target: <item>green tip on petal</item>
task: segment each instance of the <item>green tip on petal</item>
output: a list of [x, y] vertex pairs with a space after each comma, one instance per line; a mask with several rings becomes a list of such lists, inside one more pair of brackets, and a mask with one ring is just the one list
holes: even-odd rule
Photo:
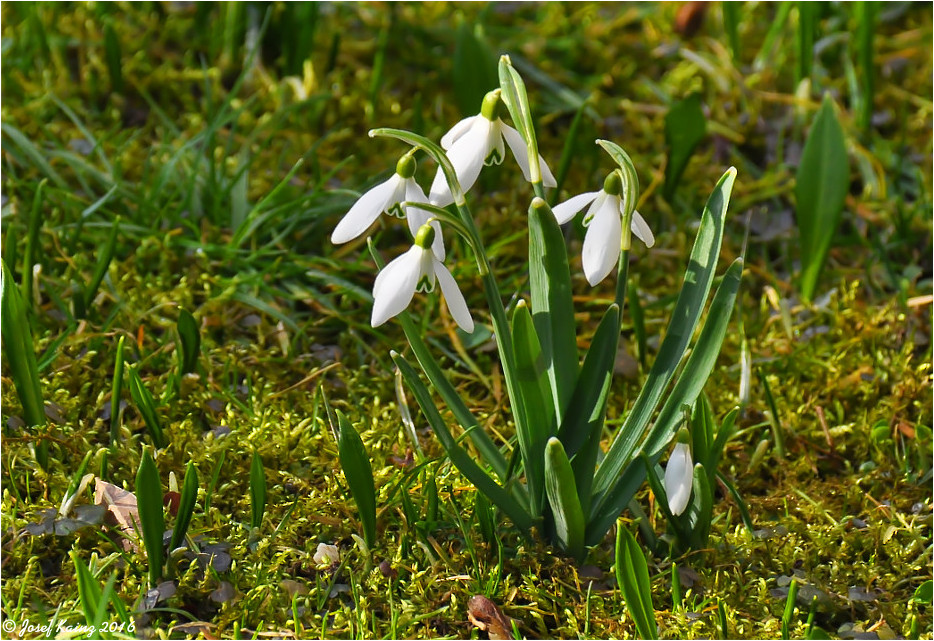
[[421, 226], [418, 231], [415, 238], [415, 245], [423, 249], [430, 249], [435, 239], [435, 230], [429, 222]]
[[681, 427], [677, 434], [677, 442], [684, 444], [690, 444], [691, 440], [689, 431], [685, 428]]
[[483, 100], [481, 108], [481, 115], [488, 120], [494, 121], [500, 118], [500, 114], [502, 103], [500, 88], [487, 93]]
[[607, 175], [604, 184], [603, 191], [609, 195], [620, 196], [622, 192], [622, 179], [618, 170], [615, 170]]
[[396, 173], [404, 179], [408, 179], [413, 177], [417, 167], [417, 163], [412, 155], [411, 151], [400, 158], [396, 166]]

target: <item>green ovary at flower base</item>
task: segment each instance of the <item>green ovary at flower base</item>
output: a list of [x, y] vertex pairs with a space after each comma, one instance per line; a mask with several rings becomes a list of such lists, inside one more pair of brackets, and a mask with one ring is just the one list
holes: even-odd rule
[[432, 224], [438, 222], [431, 220], [418, 230], [413, 247], [408, 251], [391, 262], [377, 275], [373, 291], [374, 301], [371, 320], [371, 326], [377, 327], [406, 309], [417, 291], [433, 291], [436, 279], [439, 284], [450, 311], [458, 325], [467, 333], [473, 333], [474, 324], [464, 298], [450, 272], [436, 256], [431, 248], [436, 238], [436, 232]]
[[[417, 203], [427, 203], [428, 199], [423, 190], [414, 179], [417, 164], [413, 156], [414, 150], [404, 155], [397, 163], [396, 171], [390, 179], [372, 188], [361, 196], [338, 224], [330, 237], [333, 244], [344, 244], [364, 234], [381, 213], [407, 219], [411, 233], [414, 237], [421, 226], [429, 220], [429, 213], [417, 207]], [[445, 250], [438, 222], [434, 221], [436, 235], [433, 247], [434, 252], [440, 261], [445, 259]]]
[[[488, 93], [484, 99], [480, 114], [461, 120], [442, 137], [441, 144], [452, 164], [462, 188], [465, 192], [471, 189], [484, 165], [501, 164], [505, 156], [505, 145], [509, 146], [527, 181], [531, 181], [528, 157], [528, 149], [524, 140], [516, 129], [503, 123], [499, 116], [502, 106], [499, 89]], [[454, 202], [450, 189], [440, 168], [430, 188], [430, 201], [437, 206], [446, 206]], [[545, 161], [539, 156], [544, 186], [555, 187], [557, 183]]]

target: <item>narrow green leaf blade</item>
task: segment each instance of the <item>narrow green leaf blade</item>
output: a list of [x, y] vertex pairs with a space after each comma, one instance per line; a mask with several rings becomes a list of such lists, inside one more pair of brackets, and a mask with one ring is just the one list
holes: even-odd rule
[[81, 559], [76, 550], [71, 550], [70, 555], [74, 564], [78, 594], [82, 609], [84, 613], [85, 619], [89, 624], [94, 621], [96, 613], [99, 608], [102, 597], [101, 587], [93, 576], [89, 568]]
[[124, 349], [125, 335], [121, 335], [118, 339], [115, 358], [114, 373], [112, 378], [110, 431], [110, 448], [114, 449], [118, 440], [121, 414], [120, 407], [123, 384], [124, 360]]
[[534, 201], [529, 210], [529, 260], [532, 318], [539, 338], [551, 388], [556, 417], [564, 416], [574, 390], [578, 372], [578, 359], [570, 271], [565, 240], [554, 214], [543, 201]]
[[552, 437], [548, 441], [545, 451], [545, 484], [549, 503], [553, 514], [556, 538], [563, 549], [581, 562], [584, 555], [584, 534], [585, 522], [571, 465], [563, 446], [557, 438]]
[[[685, 352], [698, 323], [711, 287], [720, 250], [726, 213], [736, 174], [735, 168], [730, 168], [719, 181], [707, 202], [685, 275], [684, 282], [659, 352], [639, 396], [615, 438], [595, 478], [594, 495], [602, 495], [614, 484], [634, 453], [637, 443], [641, 440], [650, 419]], [[593, 505], [599, 509], [605, 501], [605, 497]], [[607, 527], [615, 520], [614, 514]]]
[[84, 313], [86, 314], [89, 309], [106, 274], [113, 257], [115, 251], [120, 221], [118, 217], [112, 225], [110, 233], [97, 261], [94, 272], [90, 281], [84, 291]]
[[811, 300], [831, 244], [840, 222], [846, 195], [849, 188], [849, 166], [843, 129], [835, 116], [832, 100], [827, 94], [812, 126], [804, 147], [796, 175], [796, 219], [801, 238], [801, 262], [800, 291], [803, 298]]
[[[593, 503], [588, 526], [588, 544], [593, 544], [608, 530], [642, 483], [644, 470], [638, 465], [629, 465], [628, 461], [634, 452], [638, 451], [647, 452], [653, 465], [658, 461], [662, 449], [671, 439], [679, 423], [682, 406], [694, 404], [713, 368], [729, 322], [742, 274], [742, 259], [737, 259], [727, 271], [712, 301], [707, 320], [686, 364], [645, 441], [636, 449], [636, 442], [625, 459], [614, 460], [614, 464], [628, 465], [624, 474], [612, 478], [608, 484], [609, 490]], [[598, 471], [598, 479], [610, 458], [609, 453]], [[625, 430], [629, 422], [630, 415], [620, 430]]]
[[706, 123], [701, 104], [700, 94], [693, 94], [673, 104], [665, 118], [665, 133], [668, 150], [668, 161], [666, 165], [663, 193], [666, 199], [670, 200], [693, 152], [706, 135]]
[[143, 383], [136, 367], [131, 367], [128, 371], [130, 392], [137, 409], [142, 416], [155, 446], [163, 449], [167, 444], [160, 422], [157, 415], [153, 397]]
[[636, 626], [639, 636], [644, 639], [654, 639], [658, 638], [651, 593], [647, 562], [632, 534], [620, 523], [618, 527], [615, 552], [616, 556], [615, 567], [618, 585], [622, 591], [629, 612]]
[[517, 433], [534, 511], [541, 512], [544, 500], [544, 451], [547, 440], [557, 432], [552, 396], [545, 361], [529, 308], [524, 301], [520, 301], [513, 315], [512, 332], [513, 346], [515, 350], [518, 398], [511, 399], [515, 403], [522, 403], [527, 421], [517, 425]]
[[375, 486], [370, 461], [361, 438], [351, 423], [342, 413], [338, 411], [339, 435], [338, 441], [340, 462], [352, 496], [357, 506], [367, 545], [371, 547], [376, 543], [376, 501]]
[[462, 19], [457, 29], [453, 62], [453, 75], [455, 99], [463, 117], [472, 116], [479, 112], [481, 103], [486, 93], [496, 88], [498, 82], [496, 58], [483, 37], [480, 25]]
[[182, 375], [195, 371], [200, 353], [200, 338], [199, 327], [192, 314], [182, 307], [179, 311], [179, 317], [177, 323], [177, 330], [180, 341], [179, 345], [180, 351], [180, 356], [179, 361]]
[[[0, 331], [7, 364], [23, 409], [24, 418], [29, 428], [40, 427], [47, 425], [35, 351], [25, 305], [19, 288], [16, 284], [6, 263], [2, 261], [2, 294], [0, 294]], [[46, 468], [48, 463], [48, 442], [44, 440], [36, 445], [36, 457], [41, 467]]]
[[163, 494], [159, 474], [151, 455], [147, 447], [143, 452], [136, 479], [136, 487], [137, 503], [143, 540], [147, 554], [149, 566], [149, 581], [151, 587], [155, 587], [158, 583], [162, 576], [162, 567], [164, 562], [163, 535], [165, 528], [163, 506]]
[[184, 476], [177, 514], [169, 548], [170, 553], [182, 544], [190, 524], [197, 498], [199, 483], [198, 474], [193, 462], [189, 462]]
[[255, 450], [252, 456], [250, 475], [251, 519], [251, 527], [255, 530], [261, 527], [265, 511], [267, 496], [267, 485], [265, 473], [261, 458]]

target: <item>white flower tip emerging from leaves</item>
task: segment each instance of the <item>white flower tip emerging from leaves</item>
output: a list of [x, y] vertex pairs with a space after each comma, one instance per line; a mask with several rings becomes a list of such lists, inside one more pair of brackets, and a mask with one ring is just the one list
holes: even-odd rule
[[313, 557], [313, 561], [320, 566], [330, 566], [340, 561], [340, 553], [338, 548], [333, 545], [323, 543], [319, 543], [316, 551]]
[[[691, 495], [693, 480], [693, 462], [689, 444], [682, 441], [682, 435], [679, 431], [678, 440], [669, 458], [665, 472], [665, 489], [668, 499], [669, 509], [673, 515], [677, 516], [683, 513], [687, 506]], [[686, 434], [687, 430], [681, 430]]]
[[[499, 88], [488, 93], [484, 98], [480, 114], [462, 120], [453, 126], [441, 139], [441, 145], [446, 151], [463, 192], [467, 192], [476, 181], [484, 165], [501, 164], [505, 156], [505, 146], [509, 146], [527, 181], [531, 181], [527, 145], [516, 129], [503, 123], [500, 117], [503, 106]], [[430, 190], [430, 203], [443, 207], [453, 203], [453, 197], [442, 170], [438, 169]], [[539, 156], [543, 184], [547, 187], [554, 187], [558, 184], [543, 158]]]
[[[390, 179], [372, 188], [362, 195], [338, 224], [331, 236], [332, 243], [341, 244], [351, 241], [364, 233], [383, 212], [398, 217], [407, 217], [413, 236], [430, 215], [416, 206], [408, 205], [403, 207], [402, 203], [424, 203], [429, 202], [424, 192], [414, 179], [417, 164], [410, 151], [397, 162], [396, 171]], [[438, 234], [436, 244], [433, 248], [440, 260], [444, 258], [444, 249], [440, 234]]]
[[473, 332], [474, 324], [464, 298], [450, 272], [431, 250], [437, 234], [436, 229], [437, 221], [431, 220], [419, 229], [412, 248], [388, 264], [377, 276], [373, 291], [374, 302], [371, 319], [372, 327], [378, 327], [407, 308], [414, 296], [415, 291], [433, 291], [437, 279], [448, 307], [459, 327], [469, 334]]
[[654, 235], [641, 215], [633, 209], [635, 196], [629, 193], [618, 171], [613, 171], [606, 177], [603, 190], [579, 194], [554, 207], [553, 212], [559, 224], [563, 224], [571, 220], [577, 212], [590, 204], [582, 223], [587, 228], [583, 245], [582, 260], [585, 275], [590, 285], [594, 286], [610, 274], [619, 259], [621, 250], [628, 247], [628, 231], [622, 230], [622, 223], [631, 211], [630, 230], [650, 248], [655, 244]]

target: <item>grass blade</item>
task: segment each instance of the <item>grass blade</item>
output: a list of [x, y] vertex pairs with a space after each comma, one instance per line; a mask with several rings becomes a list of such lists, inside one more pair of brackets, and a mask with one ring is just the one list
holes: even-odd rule
[[646, 559], [631, 533], [619, 522], [618, 526], [615, 550], [615, 569], [618, 585], [623, 594], [628, 610], [636, 626], [639, 636], [644, 639], [658, 639], [657, 628]]
[[38, 244], [38, 237], [43, 219], [41, 212], [42, 199], [44, 188], [49, 180], [43, 179], [38, 184], [28, 220], [28, 229], [23, 258], [22, 278], [24, 302], [28, 310], [34, 305], [35, 298], [33, 274], [35, 257]]
[[638, 287], [636, 282], [628, 283], [627, 298], [629, 313], [636, 341], [639, 362], [642, 367], [646, 367], [647, 343], [647, 338], [644, 321], [644, 312], [638, 292]]
[[155, 587], [158, 583], [162, 576], [164, 558], [163, 541], [163, 535], [165, 528], [163, 506], [163, 494], [158, 471], [148, 448], [143, 451], [136, 479], [136, 487], [137, 503], [143, 540], [147, 555], [149, 567], [149, 579], [150, 587]]
[[114, 449], [118, 440], [121, 414], [121, 399], [123, 382], [124, 360], [124, 349], [125, 335], [121, 335], [118, 340], [115, 358], [114, 372], [112, 380], [112, 385], [110, 409], [111, 413], [110, 422], [110, 449]]
[[673, 104], [665, 118], [665, 136], [668, 149], [668, 161], [665, 168], [665, 178], [663, 194], [667, 200], [671, 200], [678, 183], [689, 160], [695, 149], [706, 136], [706, 123], [701, 104], [700, 94], [693, 94]]
[[457, 29], [453, 59], [453, 77], [455, 100], [463, 117], [476, 114], [486, 93], [496, 88], [498, 82], [496, 58], [483, 37], [480, 25], [463, 19]]
[[251, 526], [254, 530], [258, 530], [261, 526], [265, 511], [267, 496], [267, 489], [265, 473], [260, 456], [254, 451], [252, 457], [250, 472], [250, 481], [249, 486], [251, 502]]
[[833, 101], [827, 94], [807, 138], [796, 174], [796, 219], [801, 239], [801, 257], [802, 269], [799, 284], [801, 296], [808, 301], [812, 298], [832, 241], [841, 219], [845, 198], [849, 188], [849, 167], [844, 132], [834, 112]]
[[339, 428], [338, 432], [339, 436], [338, 440], [340, 464], [357, 507], [362, 525], [365, 539], [368, 547], [372, 548], [376, 541], [376, 501], [375, 486], [370, 461], [362, 441], [355, 428], [339, 410], [337, 414]]
[[128, 371], [130, 393], [135, 405], [142, 416], [156, 448], [163, 448], [168, 445], [156, 412], [154, 399], [143, 383], [136, 367], [131, 367]]
[[198, 474], [193, 462], [188, 462], [182, 486], [178, 510], [169, 548], [170, 553], [182, 544], [190, 524], [197, 498], [199, 483]]
[[94, 621], [102, 600], [102, 594], [100, 586], [87, 565], [80, 558], [77, 551], [73, 550], [69, 552], [75, 567], [75, 576], [77, 585], [78, 595], [85, 618], [86, 623], [89, 625]]
[[[43, 428], [47, 423], [38, 371], [38, 367], [25, 305], [21, 294], [5, 262], [2, 262], [2, 294], [0, 294], [0, 331], [7, 364], [21, 403], [26, 424], [31, 428]], [[48, 441], [42, 439], [36, 443], [36, 459], [43, 470], [48, 466]]]
[[179, 337], [179, 357], [180, 375], [195, 372], [200, 354], [200, 338], [199, 327], [192, 314], [184, 308], [180, 308], [177, 324], [177, 330]]
[[819, 5], [813, 2], [797, 1], [798, 16], [797, 43], [798, 53], [796, 71], [796, 86], [802, 80], [811, 76], [816, 25]]
[[545, 485], [548, 499], [553, 514], [556, 538], [560, 546], [578, 561], [582, 561], [584, 556], [584, 535], [585, 521], [579, 498], [572, 468], [561, 442], [553, 437], [548, 440], [544, 456]]
[[495, 505], [512, 519], [517, 528], [528, 536], [534, 522], [528, 510], [518, 503], [504, 488], [499, 485], [485, 472], [476, 463], [451, 435], [443, 419], [434, 404], [429, 391], [410, 364], [398, 353], [392, 352], [391, 357], [399, 368], [406, 382], [419, 404], [429, 423], [445, 450], [451, 461], [466, 478]]
[[119, 229], [120, 220], [118, 217], [114, 222], [107, 240], [103, 247], [98, 259], [92, 279], [84, 289], [83, 294], [83, 308], [80, 316], [76, 313], [77, 318], [81, 318], [85, 316], [97, 293], [98, 289], [106, 274], [113, 257], [116, 246], [116, 242]]

